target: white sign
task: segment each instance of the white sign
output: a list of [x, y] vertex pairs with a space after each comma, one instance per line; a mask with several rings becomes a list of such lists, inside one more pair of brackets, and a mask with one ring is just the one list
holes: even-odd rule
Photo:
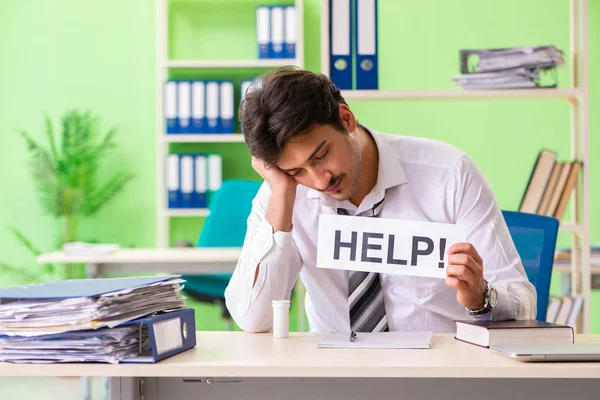
[[363, 271], [418, 276], [442, 278], [446, 277], [447, 250], [455, 243], [465, 241], [462, 232], [453, 224], [412, 221], [367, 217], [361, 217], [321, 214], [319, 220], [317, 258], [317, 267], [325, 268]]

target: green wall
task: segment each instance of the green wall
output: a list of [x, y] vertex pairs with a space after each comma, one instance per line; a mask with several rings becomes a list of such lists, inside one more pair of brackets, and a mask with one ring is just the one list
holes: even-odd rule
[[[36, 270], [40, 268], [4, 226], [14, 225], [22, 229], [42, 249], [51, 251], [60, 223], [41, 213], [26, 164], [27, 152], [17, 130], [24, 129], [42, 139], [44, 112], [57, 119], [67, 108], [88, 108], [101, 117], [103, 128], [119, 127], [118, 147], [106, 160], [102, 177], [124, 167], [137, 175], [126, 191], [94, 217], [82, 220], [79, 239], [120, 243], [124, 246], [146, 247], [155, 245], [155, 10], [153, 0], [70, 1], [66, 0], [3, 0], [0, 4], [0, 175], [0, 261]], [[380, 85], [382, 89], [452, 89], [450, 77], [458, 71], [458, 49], [465, 48], [552, 44], [568, 52], [568, 1], [512, 0], [497, 2], [474, 0], [417, 2], [393, 0], [379, 0]], [[360, 121], [382, 131], [440, 139], [454, 144], [472, 156], [489, 180], [503, 209], [516, 209], [538, 150], [543, 147], [558, 151], [561, 158], [569, 158], [569, 107], [565, 100], [475, 100], [455, 102], [350, 102]], [[174, 58], [250, 58], [254, 56], [254, 7], [265, 1], [172, 0], [170, 56]], [[600, 210], [596, 206], [600, 188], [594, 184], [600, 174], [600, 165], [594, 162], [600, 153], [599, 116], [594, 111], [600, 102], [600, 79], [590, 73], [590, 127], [592, 242], [600, 242]], [[196, 145], [174, 145], [172, 149], [215, 151], [224, 153], [225, 177], [255, 177], [244, 144], [214, 144], [207, 147]], [[320, 0], [305, 0], [305, 27], [306, 69], [320, 70]], [[600, 3], [590, 1], [590, 71], [598, 70], [600, 63]], [[171, 240], [195, 240], [201, 225], [200, 219], [173, 219]], [[232, 77], [238, 80], [261, 71], [217, 71], [185, 70], [172, 77]], [[559, 86], [568, 87], [570, 59], [559, 71]], [[14, 276], [0, 275], [0, 287], [18, 282]], [[593, 330], [600, 333], [600, 318], [594, 319]], [[222, 328], [217, 322], [207, 322], [205, 328]], [[595, 294], [594, 307], [600, 307], [600, 296]], [[568, 237], [561, 237], [560, 244], [568, 244]], [[556, 278], [552, 290], [558, 291]], [[218, 313], [211, 308], [215, 321]]]

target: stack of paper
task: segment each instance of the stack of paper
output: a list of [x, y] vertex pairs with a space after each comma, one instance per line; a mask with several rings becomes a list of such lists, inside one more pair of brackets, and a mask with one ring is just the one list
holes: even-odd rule
[[556, 87], [555, 67], [564, 64], [564, 56], [562, 51], [552, 46], [538, 46], [534, 47], [526, 47], [499, 49], [461, 50], [461, 74], [453, 78], [454, 83], [467, 89], [529, 88], [534, 87]]
[[64, 361], [97, 361], [114, 362], [139, 354], [141, 350], [147, 348], [144, 344], [149, 334], [140, 330], [140, 325], [118, 326], [133, 320], [153, 313], [177, 310], [185, 307], [184, 297], [179, 295], [183, 280], [175, 276], [78, 280], [62, 281], [4, 289], [0, 289], [0, 361], [41, 362]]

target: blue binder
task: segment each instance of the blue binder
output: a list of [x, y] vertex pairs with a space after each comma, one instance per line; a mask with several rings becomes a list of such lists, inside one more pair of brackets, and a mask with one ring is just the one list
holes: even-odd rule
[[233, 133], [234, 129], [234, 116], [235, 112], [234, 107], [234, 86], [233, 81], [226, 80], [220, 82], [220, 104], [219, 115], [221, 123], [219, 133]]
[[337, 88], [341, 90], [348, 90], [352, 89], [352, 46], [351, 23], [351, 5], [350, 0], [330, 0], [330, 18], [329, 22], [330, 30], [330, 75], [331, 79]]
[[356, 90], [378, 90], [378, 65], [377, 44], [378, 40], [377, 27], [377, 0], [354, 0], [355, 4], [356, 50], [355, 68], [356, 72]]
[[191, 102], [192, 110], [192, 122], [190, 132], [196, 134], [203, 133], [205, 129], [206, 119], [206, 88], [205, 82], [201, 81], [192, 81], [192, 89], [191, 93], [192, 97], [192, 104]]
[[285, 25], [284, 7], [278, 6], [271, 6], [270, 11], [270, 58], [279, 59], [284, 58], [284, 47]]
[[191, 81], [178, 81], [177, 100], [177, 111], [178, 129], [179, 127], [178, 133], [189, 133], [191, 130], [191, 98], [192, 100], [191, 91]]
[[167, 199], [168, 208], [172, 209], [175, 208], [181, 208], [181, 194], [180, 190], [181, 184], [179, 154], [170, 154], [167, 156], [166, 169], [166, 182], [168, 201]]
[[127, 322], [120, 325], [140, 325], [138, 326], [146, 325], [148, 329], [150, 344], [150, 352], [141, 354], [133, 358], [123, 360], [119, 363], [144, 363], [142, 364], [154, 363], [195, 347], [196, 345], [196, 335], [195, 314], [194, 309], [190, 308], [152, 315]]
[[207, 200], [208, 186], [208, 162], [206, 154], [196, 154], [194, 162], [194, 190], [192, 208], [207, 208], [208, 204]]
[[174, 134], [178, 133], [177, 114], [177, 82], [173, 81], [167, 81], [164, 85], [164, 105], [165, 127], [167, 134]]
[[220, 113], [219, 109], [220, 95], [219, 97], [220, 89], [220, 85], [218, 81], [208, 81], [205, 86], [206, 90], [206, 126], [205, 133], [218, 133], [220, 130]]
[[270, 35], [270, 8], [266, 6], [259, 6], [256, 10], [256, 37], [258, 48], [258, 55], [259, 59], [268, 59], [271, 44]]
[[297, 28], [297, 19], [296, 8], [293, 6], [288, 6], [284, 8], [285, 22], [284, 30], [285, 28], [284, 51], [284, 58], [288, 58], [292, 59], [296, 57]]
[[179, 159], [180, 161], [180, 182], [181, 202], [180, 204], [181, 208], [192, 208], [193, 204], [194, 180], [194, 155], [190, 154], [182, 154]]

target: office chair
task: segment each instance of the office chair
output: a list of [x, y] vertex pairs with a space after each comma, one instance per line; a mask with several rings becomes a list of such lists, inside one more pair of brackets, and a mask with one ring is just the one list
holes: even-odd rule
[[[196, 247], [242, 247], [247, 229], [247, 219], [250, 214], [252, 202], [260, 187], [261, 182], [246, 180], [226, 180], [210, 201], [209, 208], [210, 214], [206, 219]], [[186, 275], [181, 278], [186, 280], [184, 291], [186, 295], [198, 301], [218, 304], [222, 309], [222, 316], [228, 323], [228, 329], [232, 331], [233, 327], [230, 315], [225, 305], [224, 293], [232, 274], [211, 274], [209, 275]]]
[[534, 214], [508, 211], [502, 211], [506, 223], [529, 280], [535, 286], [537, 293], [537, 320], [546, 321], [550, 286], [559, 222], [556, 218]]

